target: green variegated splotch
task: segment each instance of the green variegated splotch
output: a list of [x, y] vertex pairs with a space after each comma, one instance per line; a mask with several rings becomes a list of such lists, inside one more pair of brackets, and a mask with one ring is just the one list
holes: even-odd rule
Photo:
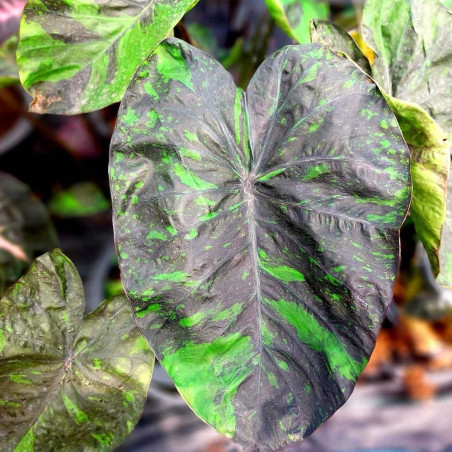
[[317, 0], [264, 0], [272, 16], [280, 28], [289, 36], [297, 42], [301, 44], [305, 44], [310, 42], [310, 35], [309, 31], [310, 23], [313, 19], [326, 19], [329, 14], [329, 6], [328, 2]]
[[145, 340], [134, 323], [130, 306], [125, 295], [115, 296], [103, 302], [95, 311], [83, 318], [84, 296], [80, 278], [73, 264], [57, 249], [37, 259], [24, 277], [8, 290], [0, 301], [0, 450], [5, 451], [32, 452], [81, 450], [90, 451], [110, 451], [130, 433], [141, 415], [154, 363], [154, 356]]
[[22, 84], [34, 97], [30, 110], [37, 113], [74, 114], [95, 110], [120, 101], [135, 71], [145, 58], [172, 30], [182, 17], [199, 0], [119, 0], [112, 2], [96, 0], [28, 0], [20, 26], [20, 39], [18, 49], [18, 65]]
[[413, 185], [413, 192], [410, 213], [414, 221], [417, 233], [425, 248], [429, 257], [433, 272], [437, 275], [439, 271], [439, 259], [438, 255], [446, 212], [446, 205], [445, 201], [449, 168], [449, 146], [446, 133], [432, 118], [422, 106], [415, 103], [409, 98], [402, 99], [395, 97], [383, 89], [384, 83], [378, 72], [374, 72], [376, 62], [371, 69], [367, 59], [359, 49], [350, 35], [336, 25], [323, 21], [313, 22], [311, 29], [311, 35], [313, 42], [321, 42], [355, 62], [369, 75], [374, 77], [389, 105], [395, 114], [411, 153], [411, 170]]
[[308, 435], [346, 401], [372, 350], [379, 327], [391, 297], [398, 256], [398, 230], [406, 214], [410, 196], [409, 155], [394, 116], [375, 85], [352, 64], [318, 44], [287, 47], [269, 57], [257, 71], [246, 92], [236, 87], [231, 77], [215, 59], [183, 42], [172, 38], [163, 42], [139, 69], [123, 100], [111, 146], [110, 173], [116, 239], [124, 286], [133, 305], [138, 324], [186, 401], [202, 419], [238, 442], [273, 449]]
[[45, 207], [39, 200], [33, 197], [28, 186], [6, 173], [0, 172], [0, 296], [14, 282], [19, 278], [34, 258], [50, 250], [58, 245], [56, 233]]

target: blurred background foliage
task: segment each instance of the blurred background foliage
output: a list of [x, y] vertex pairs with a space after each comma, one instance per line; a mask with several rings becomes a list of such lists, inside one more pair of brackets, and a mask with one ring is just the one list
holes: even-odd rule
[[[29, 97], [18, 82], [15, 54], [18, 26], [24, 0], [1, 0], [0, 8], [0, 292], [22, 275], [33, 258], [58, 245], [75, 263], [85, 283], [88, 312], [92, 310], [106, 297], [122, 292], [114, 250], [108, 177], [108, 149], [115, 122], [118, 104], [89, 114], [65, 117], [48, 115], [40, 116], [28, 112]], [[450, 417], [452, 413], [452, 295], [435, 281], [425, 252], [416, 237], [413, 225], [408, 218], [402, 230], [402, 260], [394, 291], [394, 302], [388, 312], [373, 355], [350, 401], [337, 414], [301, 445], [291, 446], [290, 451], [326, 451], [396, 447], [417, 451], [445, 452], [452, 444]], [[204, 0], [188, 13], [175, 29], [176, 36], [213, 55], [232, 73], [238, 85], [245, 88], [259, 64], [272, 52], [295, 41], [309, 42], [309, 18], [329, 18], [349, 32], [357, 29], [362, 13], [362, 1], [332, 0], [328, 2], [305, 1], [305, 18], [297, 28], [299, 35], [291, 37], [283, 31], [284, 25], [279, 19], [277, 26], [264, 0]], [[161, 369], [157, 369], [144, 415], [137, 428], [121, 450], [126, 451], [239, 451], [237, 447], [197, 419], [180, 398]], [[444, 4], [452, 9], [452, 0], [443, 0]]]

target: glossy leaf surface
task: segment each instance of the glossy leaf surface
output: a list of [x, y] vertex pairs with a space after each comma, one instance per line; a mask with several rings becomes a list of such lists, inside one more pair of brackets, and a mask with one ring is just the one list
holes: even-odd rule
[[[435, 277], [438, 273], [440, 268], [439, 259], [439, 250], [441, 242], [441, 236], [446, 214], [446, 201], [447, 181], [449, 170], [449, 146], [446, 133], [442, 129], [431, 117], [424, 108], [408, 99], [403, 100], [395, 97], [381, 88], [386, 100], [396, 116], [406, 141], [411, 151], [411, 170], [413, 186], [413, 192], [410, 213], [413, 218], [418, 236], [427, 252]], [[382, 82], [379, 78], [379, 74], [370, 69], [362, 60], [366, 58], [357, 47], [350, 35], [335, 25], [327, 23], [313, 23], [311, 35], [314, 42], [322, 42], [355, 62], [367, 73], [375, 77], [377, 83]]]
[[97, 0], [28, 0], [21, 23], [18, 62], [22, 85], [34, 96], [31, 111], [39, 113], [73, 114], [95, 110], [120, 101], [135, 71], [145, 58], [171, 31], [188, 9], [195, 5], [198, 0], [119, 0], [112, 2]]
[[116, 237], [124, 286], [134, 307], [140, 327], [187, 402], [201, 418], [240, 443], [275, 448], [308, 435], [346, 401], [373, 348], [377, 332], [391, 297], [398, 256], [398, 230], [405, 215], [410, 194], [408, 152], [394, 117], [375, 85], [349, 62], [319, 45], [289, 46], [271, 56], [258, 69], [245, 94], [216, 60], [184, 43], [174, 39], [163, 42], [137, 73], [123, 101], [111, 147], [110, 172]]
[[19, 278], [35, 257], [57, 246], [56, 233], [52, 224], [45, 206], [32, 195], [28, 186], [8, 174], [0, 172], [0, 296], [6, 290], [8, 286]]
[[83, 319], [84, 295], [80, 278], [73, 264], [57, 249], [38, 258], [24, 277], [4, 295], [0, 302], [0, 382], [2, 390], [0, 397], [0, 442], [2, 450], [15, 451], [111, 450], [127, 436], [136, 424], [143, 408], [153, 367], [154, 357], [145, 340], [134, 323], [129, 303], [123, 294], [107, 300]]
[[279, 27], [293, 39], [300, 44], [305, 44], [310, 42], [310, 36], [309, 29], [311, 20], [316, 19], [326, 19], [329, 14], [329, 9], [328, 2], [313, 0], [264, 0], [272, 16], [275, 20]]

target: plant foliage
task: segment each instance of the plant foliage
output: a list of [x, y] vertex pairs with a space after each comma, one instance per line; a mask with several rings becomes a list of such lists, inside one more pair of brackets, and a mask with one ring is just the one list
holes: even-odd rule
[[328, 2], [316, 0], [265, 0], [268, 8], [272, 16], [275, 20], [279, 27], [293, 39], [300, 44], [305, 44], [310, 42], [310, 35], [309, 30], [310, 24], [313, 19], [327, 19], [329, 14], [329, 6]]
[[2, 391], [0, 397], [0, 435], [1, 449], [21, 452], [59, 450], [110, 450], [119, 444], [131, 431], [140, 417], [153, 368], [154, 356], [133, 322], [130, 306], [124, 295], [115, 296], [102, 303], [95, 311], [83, 318], [84, 296], [80, 278], [73, 264], [57, 249], [38, 258], [25, 276], [9, 289], [0, 301], [0, 379]]
[[[413, 74], [419, 74], [414, 65], [408, 68], [401, 67], [401, 61], [410, 61], [415, 58], [420, 58], [422, 43], [412, 50], [413, 56], [402, 44], [400, 48], [406, 51], [405, 56], [397, 54], [392, 61], [392, 67], [378, 70], [381, 50], [375, 50], [375, 61], [371, 69], [365, 57], [349, 35], [337, 26], [326, 22], [314, 22], [312, 28], [312, 39], [323, 43], [354, 61], [379, 84], [386, 99], [396, 116], [405, 139], [410, 147], [411, 155], [411, 171], [413, 183], [413, 194], [410, 212], [415, 224], [417, 233], [427, 252], [435, 275], [439, 272], [439, 252], [442, 230], [446, 215], [446, 192], [450, 161], [447, 135], [426, 111], [427, 105], [419, 105], [415, 103], [418, 99], [405, 88], [404, 92], [398, 89], [398, 83], [414, 83], [403, 79]], [[386, 78], [390, 77], [391, 71], [396, 71], [398, 75], [391, 84], [385, 80], [382, 74], [386, 74]], [[382, 6], [367, 2], [366, 9], [375, 8]], [[429, 66], [429, 60], [425, 59], [422, 64]], [[384, 41], [384, 45], [389, 46], [395, 44]], [[387, 36], [387, 32], [381, 32], [379, 36]], [[375, 10], [372, 17], [379, 16]], [[407, 96], [399, 99], [399, 95]], [[397, 57], [400, 61], [393, 61]], [[403, 71], [408, 71], [405, 76]]]
[[0, 172], [0, 296], [5, 291], [7, 287], [18, 279], [34, 258], [57, 246], [56, 232], [50, 220], [46, 209], [40, 201], [33, 197], [28, 186], [8, 174]]
[[18, 56], [19, 71], [22, 84], [34, 97], [30, 110], [37, 113], [73, 114], [95, 110], [120, 101], [135, 71], [145, 58], [172, 30], [182, 17], [199, 0], [118, 0], [114, 2], [75, 0], [28, 0], [21, 23]]
[[398, 258], [398, 231], [407, 211], [410, 195], [409, 154], [393, 114], [373, 82], [354, 65], [319, 44], [287, 47], [270, 56], [257, 71], [245, 92], [235, 86], [231, 76], [213, 58], [177, 39], [165, 40], [137, 72], [123, 100], [111, 146], [110, 171], [115, 230], [124, 286], [134, 307], [137, 322], [186, 401], [203, 420], [239, 442], [273, 449], [308, 435], [346, 401], [368, 359], [391, 295]]

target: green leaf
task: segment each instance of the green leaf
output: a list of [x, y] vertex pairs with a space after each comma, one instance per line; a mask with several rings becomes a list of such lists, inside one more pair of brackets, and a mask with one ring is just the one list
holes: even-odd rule
[[394, 117], [375, 85], [351, 63], [318, 44], [286, 47], [266, 60], [254, 76], [246, 92], [236, 87], [230, 75], [213, 58], [174, 38], [161, 44], [137, 73], [123, 101], [111, 147], [110, 169], [115, 231], [124, 287], [133, 305], [139, 325], [181, 393], [200, 418], [239, 442], [274, 449], [308, 435], [346, 401], [372, 350], [378, 329], [390, 300], [398, 256], [398, 230], [406, 214], [410, 197], [409, 154]]
[[7, 40], [7, 41], [0, 45], [0, 88], [1, 88], [19, 83], [19, 76], [17, 68], [16, 59], [16, 51], [18, 39], [17, 36], [13, 36]]
[[309, 28], [312, 19], [327, 19], [329, 14], [329, 6], [328, 2], [315, 0], [264, 0], [272, 16], [275, 20], [279, 27], [293, 39], [302, 45], [310, 42], [310, 37]]
[[[404, 137], [411, 150], [411, 168], [413, 191], [410, 213], [413, 218], [418, 236], [426, 249], [435, 277], [438, 273], [440, 265], [438, 256], [441, 240], [441, 236], [446, 213], [445, 201], [449, 168], [449, 153], [447, 135], [424, 109], [409, 99], [402, 100], [392, 96], [380, 86], [382, 93], [396, 116]], [[374, 76], [377, 84], [384, 83], [374, 71], [375, 65], [370, 71], [370, 65], [364, 63], [366, 58], [358, 48], [350, 35], [336, 25], [325, 23], [312, 23], [311, 35], [313, 42], [321, 42], [353, 61], [369, 75]]]
[[118, 0], [112, 3], [98, 0], [28, 0], [21, 23], [18, 53], [18, 63], [22, 85], [35, 97], [30, 107], [32, 112], [41, 113], [73, 114], [95, 110], [120, 101], [135, 71], [149, 53], [167, 36], [182, 17], [198, 0]]
[[452, 130], [452, 12], [437, 0], [367, 0], [363, 14], [363, 37], [374, 50], [377, 55], [373, 67], [373, 78], [393, 97], [418, 104], [428, 112], [449, 134]]
[[42, 203], [33, 197], [28, 186], [6, 173], [0, 172], [0, 294], [1, 296], [8, 286], [17, 280], [35, 257], [57, 246], [57, 239], [55, 230], [49, 218], [48, 212]]
[[32, 451], [94, 450], [101, 451], [112, 450], [129, 434], [140, 417], [146, 398], [154, 361], [153, 354], [135, 325], [129, 303], [124, 295], [115, 296], [103, 302], [95, 311], [83, 318], [84, 296], [81, 280], [73, 264], [57, 249], [38, 258], [24, 277], [6, 293], [0, 301], [0, 382], [2, 390], [0, 397], [0, 438], [3, 450]]

